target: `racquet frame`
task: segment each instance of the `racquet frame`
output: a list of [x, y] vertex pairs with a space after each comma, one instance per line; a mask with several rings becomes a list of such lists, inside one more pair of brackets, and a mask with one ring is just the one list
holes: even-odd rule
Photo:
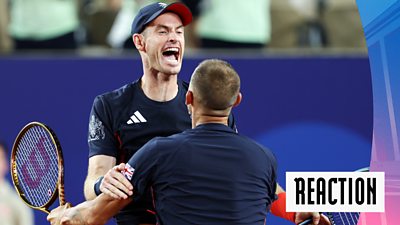
[[[53, 204], [56, 199], [58, 194], [60, 206], [65, 204], [64, 179], [64, 163], [61, 146], [59, 142], [57, 137], [52, 129], [46, 125], [42, 123], [38, 122], [32, 122], [24, 126], [17, 136], [12, 149], [11, 158], [10, 168], [12, 180], [15, 188], [18, 194], [23, 201], [30, 207], [34, 209], [42, 211], [49, 214], [49, 207]], [[28, 130], [35, 126], [39, 126], [43, 128], [48, 133], [51, 138], [52, 143], [56, 146], [56, 150], [58, 165], [58, 180], [56, 185], [55, 190], [48, 202], [41, 206], [34, 206], [30, 204], [25, 195], [22, 188], [21, 188], [18, 176], [17, 168], [16, 153], [18, 149], [18, 145]]]

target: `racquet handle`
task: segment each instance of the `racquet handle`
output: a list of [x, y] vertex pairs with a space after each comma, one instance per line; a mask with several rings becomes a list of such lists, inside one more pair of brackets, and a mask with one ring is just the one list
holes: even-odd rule
[[59, 183], [59, 202], [62, 207], [63, 204], [64, 206], [66, 202], [65, 199], [64, 184]]

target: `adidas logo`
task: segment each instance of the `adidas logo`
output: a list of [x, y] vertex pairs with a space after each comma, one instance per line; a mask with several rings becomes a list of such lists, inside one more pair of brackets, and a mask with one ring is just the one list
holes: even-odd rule
[[140, 123], [144, 123], [148, 121], [142, 116], [142, 114], [138, 111], [134, 112], [134, 113], [127, 122], [127, 124], [131, 124], [136, 123], [134, 124]]

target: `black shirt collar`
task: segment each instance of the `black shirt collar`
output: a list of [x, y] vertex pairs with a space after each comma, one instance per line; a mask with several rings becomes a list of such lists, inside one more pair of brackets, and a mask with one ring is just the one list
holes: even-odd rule
[[204, 123], [199, 125], [194, 128], [196, 130], [206, 130], [221, 131], [234, 133], [234, 132], [231, 128], [226, 125], [218, 123]]

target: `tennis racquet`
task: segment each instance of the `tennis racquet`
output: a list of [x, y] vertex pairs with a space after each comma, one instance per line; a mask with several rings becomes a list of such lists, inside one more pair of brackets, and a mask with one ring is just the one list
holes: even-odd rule
[[[359, 219], [360, 213], [358, 212], [329, 212], [325, 213], [322, 213], [328, 217], [332, 225], [357, 225]], [[300, 225], [305, 225], [312, 224], [312, 219], [308, 219], [299, 224]], [[358, 172], [369, 172], [369, 167], [366, 167], [355, 171]]]
[[54, 132], [47, 126], [39, 122], [31, 122], [24, 127], [19, 133], [13, 145], [11, 156], [11, 174], [14, 186], [22, 200], [30, 207], [44, 212], [49, 213], [49, 208], [54, 202], [58, 195], [60, 205], [65, 205], [64, 188], [64, 173], [62, 151], [58, 140]]

